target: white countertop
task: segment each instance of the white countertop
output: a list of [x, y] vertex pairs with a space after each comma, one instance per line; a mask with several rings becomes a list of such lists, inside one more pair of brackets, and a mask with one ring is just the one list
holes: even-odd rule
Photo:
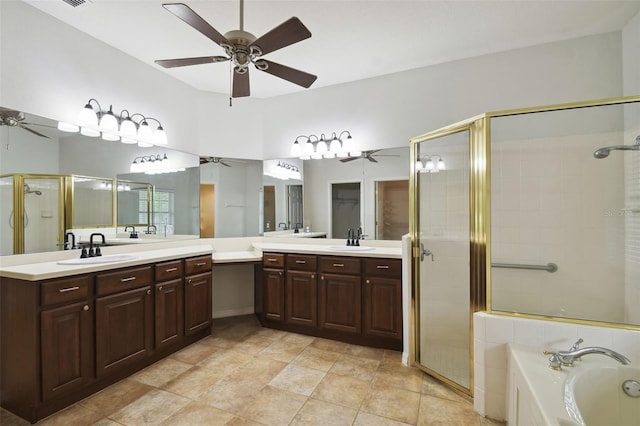
[[365, 242], [361, 242], [361, 249], [349, 247], [345, 245], [327, 244], [306, 244], [284, 243], [265, 241], [253, 243], [253, 247], [263, 252], [270, 251], [285, 253], [294, 253], [313, 254], [343, 256], [383, 258], [393, 258], [402, 259], [402, 249], [399, 247], [367, 246]]
[[227, 252], [213, 252], [213, 264], [241, 263], [246, 262], [258, 262], [262, 261], [262, 253], [257, 251], [231, 251]]
[[[47, 279], [120, 268], [185, 257], [210, 254], [212, 251], [212, 247], [208, 245], [192, 245], [194, 246], [175, 247], [163, 249], [142, 251], [138, 251], [134, 253], [135, 257], [134, 259], [110, 263], [89, 264], [79, 265], [62, 265], [58, 264], [59, 260], [48, 262], [42, 262], [11, 266], [7, 266], [0, 268], [0, 276], [30, 281], [35, 281]], [[73, 251], [75, 255], [78, 251]]]

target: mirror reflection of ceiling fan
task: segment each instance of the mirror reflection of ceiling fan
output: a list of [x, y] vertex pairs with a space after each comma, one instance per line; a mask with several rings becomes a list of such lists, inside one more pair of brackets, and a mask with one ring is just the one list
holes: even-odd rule
[[208, 164], [206, 163], [220, 164], [227, 167], [232, 167], [231, 165], [226, 162], [223, 158], [219, 157], [200, 157], [200, 164]]
[[374, 154], [381, 150], [369, 150], [367, 151], [362, 151], [361, 155], [344, 158], [339, 160], [344, 163], [359, 159], [365, 159], [371, 162], [378, 163], [378, 161], [373, 157], [399, 157], [399, 155], [393, 154]]
[[39, 126], [51, 128], [55, 127], [36, 123], [31, 123], [24, 121], [26, 117], [24, 113], [14, 110], [2, 107], [0, 107], [0, 126], [17, 127], [25, 130], [40, 137], [46, 138], [50, 139], [50, 137], [29, 127], [32, 126]]
[[250, 96], [249, 65], [253, 64], [255, 68], [303, 87], [308, 88], [316, 80], [317, 76], [264, 59], [262, 56], [287, 46], [311, 37], [311, 33], [303, 23], [297, 18], [293, 17], [276, 27], [259, 38], [244, 30], [244, 0], [240, 0], [240, 15], [239, 30], [233, 30], [222, 35], [187, 5], [180, 3], [171, 3], [163, 4], [164, 8], [204, 35], [224, 49], [226, 56], [212, 56], [159, 60], [154, 61], [160, 66], [169, 68], [230, 61], [233, 68], [232, 98]]

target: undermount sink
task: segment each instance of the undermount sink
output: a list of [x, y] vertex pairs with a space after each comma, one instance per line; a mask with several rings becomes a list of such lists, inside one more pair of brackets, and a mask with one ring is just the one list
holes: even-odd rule
[[57, 262], [57, 264], [62, 265], [75, 265], [98, 264], [104, 263], [119, 262], [124, 261], [133, 260], [137, 258], [137, 256], [129, 254], [115, 254], [113, 255], [109, 255], [93, 257], [81, 258], [69, 259]]
[[343, 245], [345, 246], [329, 246], [328, 249], [334, 251], [368, 251], [376, 249], [374, 248], [376, 247], [360, 246], [349, 246]]

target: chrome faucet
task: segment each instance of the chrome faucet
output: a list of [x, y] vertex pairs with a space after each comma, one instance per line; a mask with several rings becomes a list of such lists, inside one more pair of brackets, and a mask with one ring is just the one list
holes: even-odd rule
[[132, 230], [130, 233], [130, 238], [138, 238], [138, 235], [136, 231], [134, 226], [132, 225], [128, 225], [130, 226], [125, 226], [124, 231], [125, 232], [127, 232], [130, 227]]
[[582, 356], [592, 354], [598, 354], [605, 355], [619, 362], [624, 365], [628, 365], [631, 361], [623, 355], [610, 349], [601, 347], [590, 347], [580, 348], [578, 347], [579, 343], [583, 343], [581, 338], [572, 348], [567, 351], [559, 351], [555, 352], [551, 351], [544, 351], [544, 354], [550, 355], [548, 359], [549, 363], [549, 367], [555, 370], [561, 370], [562, 365], [563, 366], [573, 367], [575, 361], [580, 359]]
[[[146, 229], [145, 234], [156, 234], [157, 232], [157, 227], [154, 225], [152, 224], [147, 226], [147, 231]], [[153, 232], [152, 230], [153, 228]]]

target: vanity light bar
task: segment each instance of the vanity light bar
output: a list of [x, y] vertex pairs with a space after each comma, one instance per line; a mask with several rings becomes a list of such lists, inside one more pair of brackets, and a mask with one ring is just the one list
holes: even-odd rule
[[[159, 120], [152, 117], [146, 117], [139, 113], [130, 114], [128, 110], [124, 109], [117, 115], [113, 113], [112, 105], [105, 113], [96, 99], [91, 98], [78, 114], [78, 124], [65, 122], [58, 122], [58, 129], [65, 132], [78, 132], [89, 137], [98, 137], [102, 135], [102, 139], [110, 141], [120, 141], [126, 144], [137, 144], [141, 147], [164, 146], [168, 144], [167, 136]], [[154, 129], [150, 126], [151, 122], [157, 123]], [[139, 117], [138, 122], [134, 121], [134, 117]], [[98, 105], [96, 110], [93, 104]]]
[[[303, 160], [329, 158], [343, 158], [351, 156], [360, 156], [361, 152], [355, 149], [352, 137], [349, 131], [345, 130], [338, 135], [334, 132], [327, 138], [323, 133], [319, 138], [315, 135], [302, 135], [297, 137], [294, 142], [291, 151], [291, 155], [299, 158]], [[343, 134], [346, 134], [346, 138], [343, 140]]]

